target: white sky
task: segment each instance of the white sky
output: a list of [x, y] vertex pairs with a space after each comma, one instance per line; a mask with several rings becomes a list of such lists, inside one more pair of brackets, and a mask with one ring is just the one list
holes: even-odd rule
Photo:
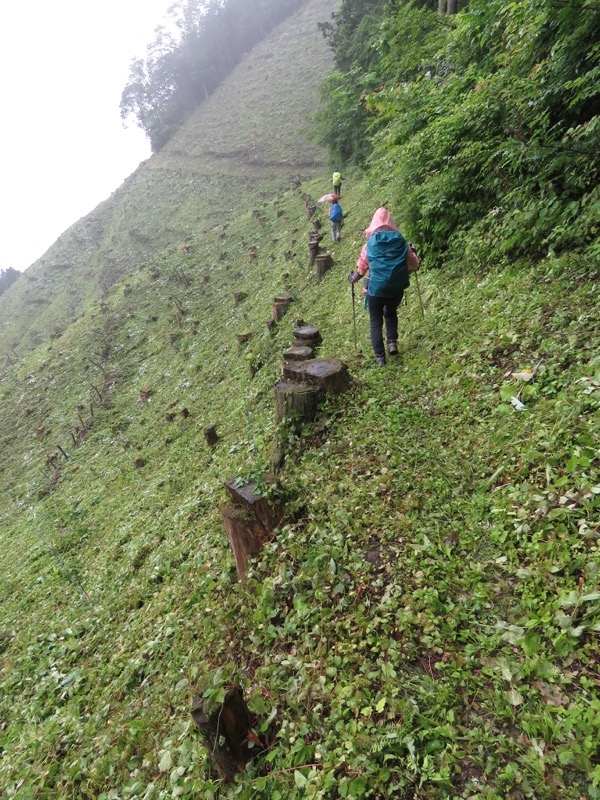
[[0, 269], [11, 267], [23, 270], [41, 256], [68, 227], [110, 195], [150, 152], [145, 135], [132, 124], [124, 130], [119, 112], [120, 95], [128, 78], [130, 63], [135, 56], [145, 56], [146, 45], [153, 39], [154, 28], [166, 19], [166, 10], [174, 0], [0, 0]]

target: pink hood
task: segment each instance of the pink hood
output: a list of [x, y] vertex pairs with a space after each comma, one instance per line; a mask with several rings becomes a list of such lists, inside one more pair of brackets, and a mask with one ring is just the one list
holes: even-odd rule
[[392, 219], [390, 212], [385, 207], [381, 207], [376, 210], [369, 226], [365, 231], [365, 236], [367, 239], [377, 230], [383, 227], [397, 231], [398, 229]]

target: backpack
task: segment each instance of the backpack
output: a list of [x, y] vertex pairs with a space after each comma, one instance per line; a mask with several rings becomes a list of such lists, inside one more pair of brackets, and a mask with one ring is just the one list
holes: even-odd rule
[[334, 187], [342, 185], [341, 184], [342, 177], [340, 172], [338, 171], [337, 171], [333, 173], [332, 179], [332, 183]]
[[367, 244], [367, 256], [370, 276], [368, 292], [371, 296], [393, 297], [398, 295], [409, 286], [409, 274], [407, 262], [408, 245], [401, 232], [390, 230], [381, 230], [373, 233], [369, 238]]
[[340, 205], [335, 203], [331, 206], [329, 218], [331, 222], [341, 222], [343, 218], [343, 214], [342, 209]]

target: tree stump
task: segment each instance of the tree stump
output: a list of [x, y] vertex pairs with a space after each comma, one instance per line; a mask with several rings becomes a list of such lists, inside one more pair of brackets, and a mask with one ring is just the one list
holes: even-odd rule
[[295, 346], [297, 347], [292, 347], [285, 351], [283, 355], [286, 361], [305, 361], [314, 358], [315, 352], [314, 348], [307, 346]]
[[253, 334], [251, 333], [253, 332], [248, 332], [244, 333], [236, 334], [236, 337], [240, 345], [247, 343], [251, 338]]
[[296, 341], [301, 342], [300, 346], [315, 346], [322, 342], [322, 338], [319, 329], [315, 327], [303, 325], [296, 328], [293, 332], [294, 337]]
[[319, 403], [323, 394], [321, 387], [307, 384], [279, 381], [274, 387], [276, 403], [275, 420], [278, 425], [284, 418], [295, 420], [300, 424], [313, 421], [316, 415]]
[[308, 248], [309, 246], [309, 266], [311, 266], [315, 263], [320, 247], [319, 243], [320, 239], [318, 238], [310, 238]]
[[[272, 505], [256, 491], [257, 484], [254, 480], [238, 486], [237, 480], [233, 479], [225, 482], [225, 488], [236, 507], [221, 506], [220, 510], [235, 559], [238, 578], [242, 582], [247, 575], [248, 557], [259, 553], [264, 545], [272, 536], [274, 530], [283, 518], [283, 506], [281, 502], [277, 502]], [[270, 480], [271, 486], [277, 487], [277, 482]]]
[[284, 315], [288, 309], [290, 305], [293, 300], [291, 296], [283, 296], [274, 298], [272, 309], [272, 320], [276, 322], [280, 320]]
[[316, 271], [317, 281], [320, 282], [323, 278], [325, 274], [333, 265], [333, 259], [330, 253], [323, 253], [316, 256]]
[[[214, 764], [219, 775], [225, 782], [231, 782], [253, 756], [264, 750], [265, 746], [251, 729], [256, 722], [256, 718], [249, 709], [243, 697], [243, 691], [239, 686], [228, 690], [222, 703], [216, 703], [197, 695], [194, 701], [191, 713], [195, 724], [200, 732], [209, 755]], [[260, 748], [250, 748], [249, 742], [260, 744]]]
[[204, 435], [206, 441], [209, 446], [214, 446], [218, 441], [218, 436], [215, 425], [209, 425], [204, 428]]
[[248, 563], [248, 556], [259, 554], [264, 545], [271, 537], [272, 531], [268, 529], [250, 512], [242, 508], [232, 508], [222, 505], [219, 510], [222, 516], [229, 542], [235, 558], [238, 581], [244, 581], [247, 575]]
[[303, 362], [286, 362], [283, 367], [283, 379], [295, 383], [305, 383], [319, 386], [329, 393], [334, 394], [342, 393], [348, 389], [350, 384], [350, 378], [347, 366], [337, 359], [313, 359]]

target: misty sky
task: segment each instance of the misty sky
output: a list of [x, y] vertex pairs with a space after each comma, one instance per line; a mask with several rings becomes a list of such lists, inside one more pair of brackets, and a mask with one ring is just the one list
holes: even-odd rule
[[22, 270], [39, 258], [64, 230], [109, 196], [151, 151], [143, 132], [133, 127], [124, 130], [119, 113], [120, 94], [128, 78], [130, 61], [136, 56], [145, 56], [145, 46], [152, 40], [155, 27], [166, 19], [166, 10], [174, 0], [3, 0], [0, 4], [0, 87], [2, 107], [0, 150], [1, 199], [0, 204], [0, 269], [12, 267]]

